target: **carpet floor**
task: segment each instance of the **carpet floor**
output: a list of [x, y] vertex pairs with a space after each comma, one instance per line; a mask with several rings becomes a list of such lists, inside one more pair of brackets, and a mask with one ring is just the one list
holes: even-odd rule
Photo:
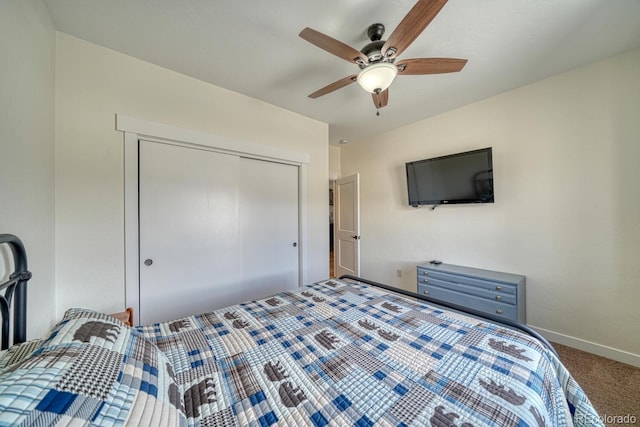
[[562, 362], [585, 392], [607, 426], [632, 425], [640, 425], [640, 368], [595, 355], [559, 344], [553, 343], [559, 355]]

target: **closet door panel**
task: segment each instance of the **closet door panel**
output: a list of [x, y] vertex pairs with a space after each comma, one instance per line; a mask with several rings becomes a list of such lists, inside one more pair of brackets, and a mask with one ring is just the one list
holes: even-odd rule
[[139, 145], [139, 212], [140, 254], [139, 317], [141, 325], [170, 320], [263, 297], [299, 286], [298, 204], [299, 167], [291, 165], [258, 160], [183, 145], [140, 140]]
[[245, 158], [240, 158], [241, 173], [239, 182], [240, 218], [239, 222], [242, 254], [242, 282], [255, 284], [248, 296], [252, 299], [258, 299], [281, 291], [296, 289], [299, 285], [298, 204], [298, 179], [299, 167], [291, 165]]
[[240, 251], [239, 228], [239, 157], [232, 155], [174, 145], [140, 140], [139, 174], [140, 266], [140, 323], [145, 324], [174, 319], [235, 303], [241, 291], [240, 261], [237, 255]]

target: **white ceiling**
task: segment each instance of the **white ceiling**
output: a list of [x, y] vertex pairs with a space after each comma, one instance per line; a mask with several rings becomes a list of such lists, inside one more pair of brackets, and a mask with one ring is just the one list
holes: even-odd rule
[[57, 30], [233, 91], [247, 95], [329, 124], [331, 144], [336, 144], [341, 139], [356, 141], [544, 78], [640, 46], [640, 0], [451, 0], [400, 58], [431, 57], [449, 57], [469, 59], [461, 73], [397, 77], [390, 89], [389, 103], [377, 117], [371, 97], [355, 83], [318, 99], [309, 99], [307, 95], [332, 82], [357, 72], [357, 67], [301, 39], [297, 34], [305, 27], [311, 27], [359, 50], [367, 43], [366, 28], [379, 21], [386, 26], [388, 37], [416, 0], [45, 0]]

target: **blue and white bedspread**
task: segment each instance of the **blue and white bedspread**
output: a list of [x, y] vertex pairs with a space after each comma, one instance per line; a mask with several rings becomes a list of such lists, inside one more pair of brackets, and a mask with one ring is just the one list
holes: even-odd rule
[[598, 425], [600, 419], [583, 392], [556, 357], [533, 338], [501, 326], [439, 309], [363, 285], [331, 280], [275, 296], [169, 322], [129, 329], [111, 316], [73, 308], [42, 340], [13, 348], [0, 357], [0, 425], [106, 425], [283, 426], [543, 426]]

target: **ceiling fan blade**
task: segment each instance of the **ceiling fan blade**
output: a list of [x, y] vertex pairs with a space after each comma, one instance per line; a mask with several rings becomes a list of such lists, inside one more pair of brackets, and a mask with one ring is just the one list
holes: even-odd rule
[[413, 75], [436, 74], [458, 72], [464, 67], [467, 62], [467, 59], [445, 58], [414, 58], [412, 59], [406, 59], [396, 63], [399, 75]]
[[308, 27], [299, 32], [299, 36], [318, 47], [324, 50], [350, 62], [358, 64], [362, 61], [365, 65], [368, 61], [367, 57], [359, 51], [333, 38]]
[[308, 97], [314, 99], [332, 92], [348, 85], [356, 81], [357, 74], [352, 75], [336, 81], [312, 93]]
[[384, 107], [388, 104], [389, 90], [387, 89], [379, 93], [372, 93], [373, 102], [376, 108], [378, 109]]
[[[419, 0], [398, 25], [386, 41], [381, 50], [382, 55], [390, 58], [394, 58], [401, 54], [417, 37], [435, 17], [445, 5], [448, 0]], [[393, 48], [393, 51], [387, 52], [388, 48]]]

